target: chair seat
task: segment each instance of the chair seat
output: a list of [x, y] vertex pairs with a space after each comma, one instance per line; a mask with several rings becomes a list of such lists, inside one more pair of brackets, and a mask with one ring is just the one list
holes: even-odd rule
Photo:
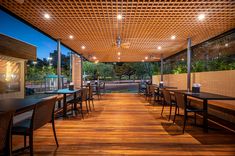
[[25, 134], [29, 134], [30, 130], [30, 127], [31, 119], [26, 119], [24, 120], [23, 120], [13, 125], [12, 130], [12, 134], [19, 135]]
[[89, 97], [88, 100], [94, 100], [94, 97]]
[[66, 102], [68, 103], [80, 103], [81, 101], [81, 97], [77, 97], [79, 98], [69, 100], [69, 101]]

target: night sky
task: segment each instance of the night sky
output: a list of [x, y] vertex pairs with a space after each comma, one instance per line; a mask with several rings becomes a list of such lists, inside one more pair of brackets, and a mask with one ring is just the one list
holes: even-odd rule
[[[35, 30], [29, 26], [25, 24], [13, 17], [1, 10], [0, 11], [0, 33], [17, 39], [22, 41], [33, 45], [37, 47], [37, 57], [41, 59], [43, 58], [47, 58], [48, 57], [50, 52], [52, 52], [57, 49], [57, 43], [48, 37], [41, 33]], [[62, 46], [61, 47], [61, 51], [62, 53], [67, 55], [67, 54], [70, 50]]]

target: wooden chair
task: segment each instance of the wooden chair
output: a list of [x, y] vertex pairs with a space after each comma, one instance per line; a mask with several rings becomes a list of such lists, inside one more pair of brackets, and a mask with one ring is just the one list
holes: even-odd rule
[[96, 84], [96, 85], [92, 87], [96, 88], [93, 90], [93, 95], [97, 95], [98, 99], [99, 100], [101, 96], [101, 92], [100, 85]]
[[155, 87], [156, 89], [155, 85], [147, 85], [147, 94], [146, 95], [147, 99], [151, 104], [152, 97], [154, 97], [155, 91]]
[[149, 95], [150, 91], [150, 85], [148, 85], [146, 84], [145, 96], [145, 100], [148, 100]]
[[154, 101], [157, 102], [162, 102], [163, 101], [163, 97], [162, 88], [161, 90], [158, 86], [155, 90], [154, 95]]
[[101, 93], [101, 90], [104, 95], [106, 93], [105, 82], [102, 82], [99, 84], [100, 90]]
[[[94, 102], [93, 91], [93, 87], [91, 86], [89, 86], [89, 93], [88, 97], [89, 103], [89, 108], [90, 106], [91, 101], [92, 103], [93, 109], [94, 111]], [[91, 111], [91, 108], [90, 109]]]
[[188, 117], [188, 112], [194, 112], [194, 116], [195, 126], [196, 124], [196, 113], [199, 112], [203, 112], [203, 110], [201, 109], [195, 108], [190, 106], [190, 101], [187, 100], [187, 102], [185, 102], [185, 95], [183, 93], [175, 92], [176, 105], [174, 118], [173, 123], [175, 123], [175, 119], [177, 114], [176, 112], [178, 111], [176, 110], [180, 108], [184, 110], [184, 117], [183, 132], [184, 134], [186, 122]]
[[11, 156], [12, 155], [11, 152], [11, 130], [12, 124], [13, 112], [1, 112], [0, 115], [0, 155], [7, 155]]
[[80, 110], [83, 120], [84, 119], [83, 108], [82, 110], [83, 106], [83, 102], [85, 102], [86, 106], [87, 113], [89, 113], [88, 105], [87, 100], [88, 102], [88, 95], [89, 91], [88, 88], [82, 88], [80, 92], [80, 95], [75, 98], [77, 99], [73, 99], [67, 102], [69, 104], [74, 104], [74, 109], [78, 110], [77, 109], [77, 104], [81, 105], [79, 106], [79, 110]]
[[169, 119], [168, 119], [169, 121], [171, 117], [172, 107], [174, 104], [175, 106], [175, 102], [173, 101], [169, 90], [163, 89], [162, 91], [163, 95], [163, 99], [164, 99], [162, 103], [163, 107], [162, 105], [161, 117], [162, 116], [164, 109], [165, 105], [169, 105], [170, 106]]
[[[30, 155], [32, 156], [33, 154], [33, 132], [46, 124], [50, 122], [52, 123], [53, 132], [54, 134], [54, 138], [56, 142], [57, 147], [59, 146], [58, 141], [56, 135], [54, 120], [54, 110], [56, 101], [56, 97], [54, 95], [53, 97], [49, 97], [44, 99], [33, 107], [33, 113], [31, 119], [26, 119], [15, 124], [12, 129], [12, 135], [23, 135], [24, 137], [24, 147], [15, 151], [16, 152], [18, 152], [19, 150], [28, 149], [29, 147], [30, 151]], [[29, 139], [29, 146], [25, 146], [27, 145], [26, 140], [28, 135]]]

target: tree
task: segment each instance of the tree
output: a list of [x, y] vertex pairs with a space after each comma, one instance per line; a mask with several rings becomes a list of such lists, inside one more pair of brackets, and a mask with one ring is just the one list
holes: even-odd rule
[[115, 75], [119, 77], [119, 80], [121, 80], [121, 79], [124, 74], [124, 69], [122, 65], [115, 65], [114, 67]]
[[88, 74], [88, 79], [96, 79], [96, 75], [97, 71], [96, 67], [94, 63], [88, 61], [84, 61], [83, 64], [83, 70], [86, 74], [87, 76]]
[[129, 78], [130, 81], [130, 77], [135, 74], [135, 67], [134, 69], [133, 63], [125, 63], [121, 66], [123, 66], [123, 75], [127, 75]]
[[114, 76], [114, 72], [113, 65], [112, 64], [98, 63], [97, 66], [97, 70], [99, 74], [99, 77], [100, 75], [102, 79], [102, 76], [105, 81], [106, 79], [106, 77], [113, 77]]

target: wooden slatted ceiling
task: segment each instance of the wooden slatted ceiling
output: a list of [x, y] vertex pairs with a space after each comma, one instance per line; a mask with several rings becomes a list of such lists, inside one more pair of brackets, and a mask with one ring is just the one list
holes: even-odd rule
[[[199, 43], [231, 29], [235, 28], [235, 1], [229, 0], [147, 0], [114, 1], [108, 0], [104, 1], [92, 0], [87, 1], [83, 0], [78, 1], [72, 0], [37, 0], [33, 1], [25, 0], [22, 5], [13, 0], [2, 0], [0, 5], [40, 29], [54, 38], [61, 38], [63, 43], [83, 55], [88, 59], [92, 60], [92, 56], [96, 56], [100, 62], [114, 62], [118, 61], [117, 52], [121, 52], [121, 61], [128, 62], [139, 61], [143, 60], [145, 56], [154, 56], [153, 58], [159, 58], [161, 53], [166, 57], [171, 55], [186, 48], [186, 41], [188, 36], [191, 36], [193, 45]], [[117, 48], [114, 44], [119, 33], [123, 42], [130, 42], [130, 48]], [[205, 20], [200, 22], [197, 18], [200, 13], [205, 14]], [[42, 16], [47, 12], [51, 17], [48, 21]], [[119, 21], [116, 17], [122, 13], [123, 19]], [[176, 35], [176, 40], [170, 40], [171, 35]], [[86, 46], [85, 50], [80, 49], [82, 45]], [[69, 35], [73, 35], [74, 39], [69, 39]], [[163, 48], [160, 50], [156, 49], [159, 45]], [[152, 58], [147, 61], [154, 61]]]

